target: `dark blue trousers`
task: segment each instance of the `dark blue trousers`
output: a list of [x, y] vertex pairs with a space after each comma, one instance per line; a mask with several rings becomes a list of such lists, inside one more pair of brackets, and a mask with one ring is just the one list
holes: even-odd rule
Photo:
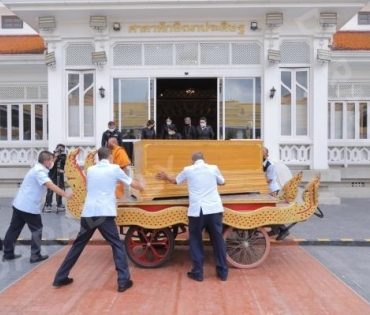
[[80, 230], [78, 235], [62, 264], [56, 273], [54, 281], [59, 282], [68, 277], [70, 271], [76, 263], [84, 248], [93, 235], [97, 228], [107, 242], [111, 245], [116, 269], [118, 274], [118, 285], [125, 285], [130, 279], [130, 274], [126, 258], [126, 253], [122, 242], [119, 237], [117, 227], [114, 221], [115, 217], [105, 217], [81, 217], [81, 223]]
[[3, 242], [4, 250], [4, 256], [5, 258], [14, 256], [14, 250], [15, 244], [25, 224], [27, 224], [31, 232], [31, 255], [39, 255], [41, 250], [41, 241], [43, 226], [40, 214], [33, 214], [26, 212], [21, 211], [14, 207], [13, 208], [13, 212], [11, 220], [10, 225], [7, 231]]
[[226, 247], [225, 242], [222, 236], [222, 213], [203, 215], [202, 211], [201, 209], [199, 217], [188, 217], [189, 221], [189, 232], [190, 254], [192, 262], [192, 272], [196, 275], [203, 276], [204, 254], [202, 235], [203, 230], [206, 229], [209, 234], [211, 243], [213, 247], [213, 251], [216, 264], [216, 272], [221, 277], [227, 277], [228, 273], [228, 268], [226, 260]]

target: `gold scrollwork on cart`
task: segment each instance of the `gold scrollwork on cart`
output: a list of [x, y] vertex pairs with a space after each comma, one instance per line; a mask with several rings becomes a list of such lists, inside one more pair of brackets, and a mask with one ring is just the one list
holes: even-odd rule
[[[312, 178], [306, 186], [302, 196], [302, 203], [295, 202], [277, 207], [263, 207], [259, 209], [245, 212], [232, 210], [226, 207], [223, 217], [223, 223], [229, 226], [242, 229], [248, 229], [275, 224], [284, 224], [303, 221], [307, 220], [316, 211], [318, 204], [318, 191], [320, 180], [319, 175]], [[162, 210], [154, 212], [146, 211], [134, 206], [118, 207], [116, 221], [117, 225], [137, 225], [146, 228], [154, 229], [168, 227], [177, 224], [188, 224], [187, 211], [187, 206], [170, 206]], [[76, 160], [79, 150], [77, 149], [69, 154], [66, 162], [65, 173], [67, 177], [67, 181], [74, 194], [74, 198], [68, 199], [67, 204], [68, 209], [76, 218], [80, 217], [86, 194], [86, 183], [85, 175], [77, 164]], [[91, 151], [87, 157], [85, 162], [86, 166], [90, 166], [94, 164], [94, 156], [97, 151]], [[297, 182], [301, 180], [301, 174], [294, 179], [295, 187]]]

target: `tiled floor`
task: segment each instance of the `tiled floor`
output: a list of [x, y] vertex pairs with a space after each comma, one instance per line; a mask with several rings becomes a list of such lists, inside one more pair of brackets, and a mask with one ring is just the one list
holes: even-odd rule
[[116, 275], [110, 247], [106, 245], [88, 245], [70, 275], [76, 281], [67, 287], [55, 288], [52, 285], [54, 274], [69, 248], [64, 249], [48, 260], [42, 263], [38, 267], [0, 294], [0, 314], [14, 315], [71, 314], [148, 314], [153, 315], [258, 314], [262, 315], [289, 314], [296, 315], [315, 314], [370, 314], [370, 306], [350, 289], [298, 246], [273, 246], [267, 260], [256, 269], [230, 269], [228, 282], [221, 282], [215, 276], [211, 247], [206, 248], [205, 279], [202, 283], [187, 279], [186, 274], [190, 267], [187, 246], [177, 246], [172, 260], [164, 267], [157, 269], [142, 269], [130, 264], [134, 286], [124, 293], [117, 293]]

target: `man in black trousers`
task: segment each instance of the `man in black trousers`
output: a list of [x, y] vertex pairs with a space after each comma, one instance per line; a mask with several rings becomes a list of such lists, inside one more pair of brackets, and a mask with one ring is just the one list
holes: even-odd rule
[[203, 281], [204, 276], [203, 272], [204, 256], [202, 233], [205, 228], [208, 231], [213, 248], [214, 257], [216, 262], [216, 276], [222, 281], [226, 281], [228, 274], [228, 267], [226, 261], [226, 245], [222, 235], [222, 218], [224, 210], [221, 199], [217, 189], [217, 185], [224, 185], [225, 181], [216, 165], [210, 165], [205, 163], [202, 152], [195, 152], [192, 156], [193, 165], [186, 167], [174, 178], [163, 172], [157, 173], [156, 178], [160, 180], [165, 180], [175, 184], [180, 184], [185, 181], [187, 182], [189, 194], [189, 206], [188, 211], [189, 227], [189, 246], [192, 263], [192, 269], [186, 274], [190, 279], [198, 281]]
[[116, 206], [116, 199], [115, 192], [117, 181], [120, 181], [136, 189], [140, 190], [144, 190], [144, 183], [132, 179], [126, 175], [119, 165], [112, 164], [112, 151], [107, 147], [103, 147], [98, 150], [99, 163], [89, 168], [87, 172], [87, 194], [81, 216], [80, 229], [77, 237], [55, 276], [53, 285], [59, 287], [71, 284], [74, 280], [68, 277], [71, 270], [77, 261], [83, 250], [97, 229], [112, 248], [115, 265], [118, 275], [118, 292], [123, 292], [132, 287], [133, 281], [131, 280], [124, 247], [120, 239], [115, 221], [117, 215]]
[[64, 197], [68, 198], [72, 197], [72, 193], [68, 193], [61, 189], [52, 182], [48, 175], [50, 169], [53, 168], [54, 161], [53, 154], [48, 151], [42, 151], [39, 155], [37, 164], [31, 169], [27, 173], [12, 204], [13, 208], [13, 212], [10, 224], [5, 236], [3, 244], [4, 250], [2, 261], [9, 261], [22, 256], [14, 253], [14, 248], [16, 241], [20, 234], [25, 224], [27, 224], [32, 234], [31, 245], [31, 252], [30, 263], [35, 263], [47, 259], [48, 255], [41, 255], [41, 241], [43, 226], [40, 212], [43, 203], [42, 200], [46, 192], [47, 188]]

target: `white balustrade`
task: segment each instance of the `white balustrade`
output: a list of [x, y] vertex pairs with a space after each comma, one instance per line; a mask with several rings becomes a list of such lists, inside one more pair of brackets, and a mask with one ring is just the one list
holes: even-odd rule
[[328, 146], [328, 161], [329, 165], [342, 165], [346, 167], [350, 165], [370, 165], [370, 146], [347, 146], [336, 145], [334, 146]]
[[311, 145], [309, 144], [280, 144], [280, 161], [283, 162], [288, 165], [310, 165], [311, 163]]
[[[33, 166], [37, 161], [39, 153], [44, 150], [48, 150], [47, 146], [39, 146], [35, 145], [31, 147], [26, 147], [18, 145], [11, 146], [7, 145], [7, 147], [0, 148], [0, 166]], [[70, 152], [75, 149], [80, 148], [80, 152], [77, 157], [77, 161], [79, 165], [83, 165], [85, 158], [89, 152], [95, 149], [95, 147], [86, 145], [82, 146], [70, 146], [66, 145], [67, 152]]]

